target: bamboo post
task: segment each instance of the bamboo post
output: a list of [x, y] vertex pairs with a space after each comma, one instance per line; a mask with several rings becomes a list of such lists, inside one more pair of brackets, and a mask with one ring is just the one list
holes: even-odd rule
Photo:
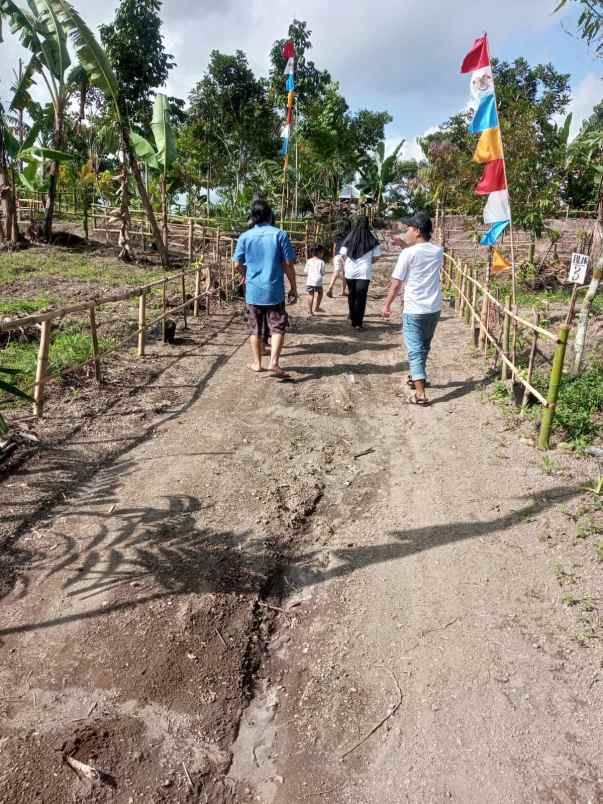
[[91, 303], [89, 316], [90, 318], [90, 328], [91, 334], [92, 350], [94, 361], [94, 367], [96, 380], [98, 384], [102, 383], [101, 367], [100, 362], [98, 340], [95, 312], [95, 305]]
[[565, 323], [560, 327], [559, 335], [552, 366], [547, 397], [547, 407], [543, 409], [539, 438], [539, 448], [545, 450], [549, 449], [550, 436], [557, 403], [565, 356], [570, 328], [570, 324]]
[[185, 277], [184, 272], [181, 277], [182, 304], [184, 305], [183, 310], [184, 329], [188, 328], [187, 320], [186, 303], [186, 294]]
[[479, 345], [480, 330], [479, 321], [477, 318], [477, 300], [478, 292], [477, 281], [473, 282], [472, 305], [473, 309], [472, 316], [472, 324], [474, 347], [477, 349]]
[[139, 304], [138, 325], [139, 329], [138, 336], [138, 356], [143, 357], [145, 353], [145, 321], [146, 299], [145, 293], [142, 293], [139, 297]]
[[162, 285], [162, 339], [165, 344], [166, 323], [167, 307], [167, 279], [164, 279]]
[[41, 334], [37, 360], [34, 390], [34, 404], [33, 408], [34, 416], [41, 418], [43, 414], [44, 400], [44, 388], [47, 377], [47, 373], [49, 349], [51, 325], [51, 320], [46, 320], [41, 323]]
[[[532, 383], [532, 379], [537, 351], [538, 337], [538, 332], [534, 330], [530, 353], [526, 380], [530, 384]], [[522, 415], [527, 409], [530, 397], [530, 390], [525, 386], [521, 409]], [[538, 311], [534, 311], [534, 317], [536, 326], [539, 326], [540, 320], [540, 315]]]
[[194, 229], [194, 221], [190, 218], [188, 220], [188, 241], [187, 245], [188, 257], [188, 261], [189, 267], [192, 263], [193, 259]]
[[464, 297], [465, 279], [465, 275], [464, 266], [461, 265], [460, 269], [459, 294], [459, 302], [458, 313], [459, 317], [463, 318], [464, 306]]
[[[511, 319], [508, 313], [510, 312], [511, 306], [511, 301], [510, 296], [507, 296], [505, 301], [503, 325], [502, 340], [502, 350], [505, 357], [510, 358], [510, 325]], [[501, 380], [504, 381], [509, 378], [509, 370], [505, 361], [501, 361]]]
[[469, 326], [471, 324], [472, 318], [471, 302], [470, 302], [473, 286], [473, 282], [471, 281], [473, 277], [473, 269], [468, 266], [467, 269], [467, 281], [465, 294], [466, 298], [465, 309], [465, 317], [464, 315], [465, 324]]
[[199, 298], [201, 290], [201, 270], [202, 269], [198, 268], [195, 274], [195, 288], [194, 295], [195, 297], [193, 307], [193, 316], [197, 318], [199, 317]]

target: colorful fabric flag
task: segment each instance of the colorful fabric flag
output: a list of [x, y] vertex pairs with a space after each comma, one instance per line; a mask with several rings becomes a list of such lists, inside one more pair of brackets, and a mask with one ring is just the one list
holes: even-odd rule
[[504, 160], [498, 159], [485, 165], [484, 172], [481, 180], [476, 187], [475, 191], [477, 195], [488, 195], [491, 193], [507, 189], [507, 185]]
[[470, 84], [471, 93], [476, 100], [481, 101], [484, 97], [494, 94], [494, 80], [491, 67], [488, 64], [488, 66], [475, 71], [472, 76]]
[[473, 157], [473, 161], [480, 163], [486, 163], [504, 158], [503, 148], [501, 134], [499, 128], [494, 128], [483, 131], [480, 138]]
[[502, 272], [511, 268], [511, 264], [497, 249], [493, 249], [493, 254], [491, 267], [491, 271], [493, 274]]
[[295, 81], [294, 76], [295, 75], [291, 74], [287, 76], [286, 87], [286, 91], [290, 92], [295, 90]]
[[511, 216], [509, 197], [508, 189], [503, 191], [494, 192], [489, 195], [488, 201], [484, 210], [484, 223], [491, 224], [505, 220], [510, 220]]
[[496, 106], [496, 100], [495, 95], [487, 95], [482, 99], [478, 108], [475, 113], [474, 117], [469, 126], [469, 131], [474, 134], [479, 133], [491, 128], [495, 128], [499, 127], [498, 116]]
[[287, 108], [292, 108], [294, 104], [294, 97], [295, 93], [293, 91], [289, 91], [291, 92], [288, 92], [287, 103]]
[[480, 241], [481, 245], [495, 246], [498, 241], [511, 222], [508, 220], [504, 220], [493, 224]]
[[290, 58], [289, 58], [286, 64], [284, 71], [284, 75], [290, 76], [289, 75], [294, 75], [294, 58], [292, 57]]
[[473, 47], [463, 61], [461, 69], [462, 74], [475, 71], [485, 67], [488, 67], [490, 63], [489, 51], [487, 35], [475, 40]]
[[289, 60], [290, 58], [294, 58], [295, 54], [294, 44], [290, 39], [283, 47], [282, 51], [282, 55], [284, 59]]
[[287, 123], [290, 127], [293, 121], [293, 109], [294, 108], [290, 107], [287, 110]]

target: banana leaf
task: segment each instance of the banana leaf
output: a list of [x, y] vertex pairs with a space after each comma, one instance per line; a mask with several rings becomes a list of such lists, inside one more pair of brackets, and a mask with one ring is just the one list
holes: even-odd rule
[[32, 99], [29, 91], [36, 83], [33, 76], [40, 70], [41, 66], [37, 56], [33, 55], [21, 77], [21, 79], [14, 88], [14, 94], [9, 109], [23, 111], [30, 104]]
[[138, 160], [146, 164], [151, 170], [160, 170], [160, 164], [158, 160], [158, 155], [152, 145], [145, 138], [133, 131], [130, 131], [130, 137]]
[[158, 162], [162, 169], [168, 169], [177, 161], [177, 151], [175, 138], [169, 117], [169, 107], [167, 97], [159, 93], [155, 99], [151, 126], [156, 145]]
[[[113, 101], [118, 121], [121, 125], [125, 124], [119, 105], [119, 90], [116, 76], [105, 53], [92, 32], [78, 13], [67, 0], [47, 0], [54, 10], [58, 18], [64, 27], [69, 32], [79, 60], [82, 66], [89, 75], [91, 83], [100, 89]], [[7, 0], [0, 0], [0, 2], [7, 2]]]
[[21, 152], [19, 157], [26, 160], [35, 159], [39, 161], [46, 160], [61, 163], [77, 160], [77, 155], [68, 153], [47, 147], [38, 145], [35, 145], [30, 148]]

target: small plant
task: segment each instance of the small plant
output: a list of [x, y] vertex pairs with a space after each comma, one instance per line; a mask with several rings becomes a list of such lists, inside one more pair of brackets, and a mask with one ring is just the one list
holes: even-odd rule
[[[8, 395], [9, 399], [16, 398], [28, 401], [33, 401], [32, 397], [26, 393], [13, 383], [4, 380], [0, 378], [0, 388], [4, 393]], [[20, 374], [20, 370], [4, 367], [0, 367], [0, 375], [4, 375], [10, 377], [15, 377]], [[0, 436], [5, 436], [9, 431], [9, 426], [4, 418], [0, 413]]]
[[588, 491], [598, 497], [603, 493], [603, 475], [599, 475], [597, 480], [592, 487], [583, 487], [585, 491]]
[[557, 466], [553, 460], [548, 455], [544, 455], [542, 462], [542, 467], [545, 474], [550, 476], [556, 471]]
[[561, 598], [561, 602], [568, 607], [572, 607], [577, 605], [581, 602], [580, 598], [575, 597], [572, 593], [567, 593]]
[[501, 403], [506, 402], [511, 398], [511, 394], [508, 385], [503, 382], [499, 381], [494, 384], [493, 389], [491, 393], [491, 397], [493, 401]]
[[599, 562], [603, 562], [603, 540], [600, 540], [595, 546], [596, 555]]
[[[567, 439], [578, 449], [583, 449], [591, 443], [598, 434], [600, 429], [600, 415], [603, 410], [603, 364], [596, 364], [578, 377], [564, 376], [561, 381], [555, 419], [556, 426], [565, 431]], [[548, 378], [543, 375], [537, 375], [535, 379], [535, 384], [538, 390], [545, 392], [548, 384]]]
[[575, 584], [577, 579], [573, 573], [565, 571], [563, 567], [560, 563], [556, 563], [554, 569], [555, 575], [560, 586], [571, 585]]

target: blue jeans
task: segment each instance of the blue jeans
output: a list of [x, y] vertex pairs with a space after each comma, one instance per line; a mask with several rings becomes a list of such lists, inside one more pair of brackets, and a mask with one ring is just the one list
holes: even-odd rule
[[403, 333], [408, 353], [410, 368], [410, 375], [413, 380], [426, 380], [426, 365], [432, 341], [440, 316], [440, 312], [427, 314], [403, 314]]

